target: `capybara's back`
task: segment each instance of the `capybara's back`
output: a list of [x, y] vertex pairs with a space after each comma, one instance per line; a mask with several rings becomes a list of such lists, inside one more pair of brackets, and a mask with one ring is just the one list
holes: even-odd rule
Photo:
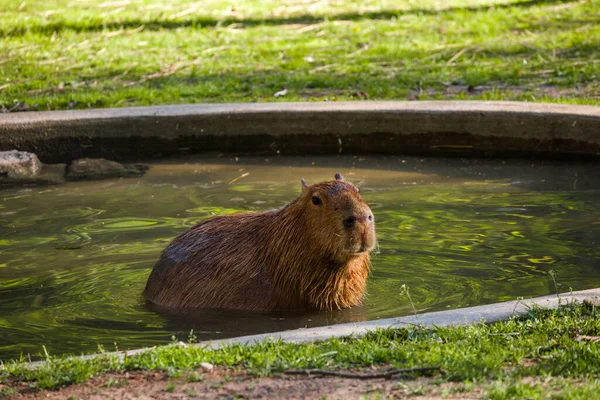
[[193, 308], [223, 308], [261, 310], [289, 310], [346, 308], [360, 303], [364, 294], [369, 268], [369, 254], [375, 244], [374, 216], [354, 185], [344, 181], [338, 173], [335, 180], [309, 186], [304, 183], [300, 197], [279, 210], [236, 214], [210, 218], [197, 224], [173, 240], [163, 252], [150, 275], [146, 286], [145, 295], [148, 300], [161, 306]]

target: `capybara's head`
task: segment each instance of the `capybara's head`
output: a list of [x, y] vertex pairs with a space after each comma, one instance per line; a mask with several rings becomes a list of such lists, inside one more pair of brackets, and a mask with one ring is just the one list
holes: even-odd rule
[[337, 260], [345, 260], [353, 257], [367, 254], [375, 248], [376, 240], [374, 218], [371, 210], [360, 194], [359, 189], [351, 183], [344, 180], [341, 174], [336, 174], [334, 180], [308, 186], [302, 178], [302, 194], [299, 200], [303, 206], [305, 215], [308, 223], [306, 229], [314, 246], [330, 254]]

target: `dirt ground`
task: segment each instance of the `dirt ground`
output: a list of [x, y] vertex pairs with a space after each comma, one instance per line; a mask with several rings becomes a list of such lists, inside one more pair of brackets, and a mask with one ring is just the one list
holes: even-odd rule
[[199, 371], [186, 373], [176, 378], [166, 376], [160, 372], [149, 372], [110, 374], [95, 378], [85, 383], [71, 386], [54, 391], [30, 392], [25, 385], [10, 399], [136, 399], [140, 400], [153, 399], [326, 399], [380, 399], [397, 398], [428, 399], [481, 399], [482, 393], [477, 390], [463, 393], [459, 384], [446, 383], [439, 385], [432, 384], [432, 378], [420, 378], [415, 380], [398, 378], [390, 379], [371, 379], [365, 380], [335, 377], [297, 376], [283, 375], [265, 378], [256, 378], [243, 373], [226, 370], [220, 370], [205, 372]]

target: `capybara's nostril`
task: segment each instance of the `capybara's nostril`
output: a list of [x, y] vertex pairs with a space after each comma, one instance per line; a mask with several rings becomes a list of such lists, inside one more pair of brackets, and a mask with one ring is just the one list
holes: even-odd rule
[[357, 219], [356, 218], [355, 216], [350, 216], [343, 221], [343, 223], [346, 228], [350, 228], [354, 227], [355, 224]]

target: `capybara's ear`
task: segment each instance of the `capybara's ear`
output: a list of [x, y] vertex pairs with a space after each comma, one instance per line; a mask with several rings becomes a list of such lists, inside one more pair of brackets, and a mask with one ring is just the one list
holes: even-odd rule
[[302, 189], [303, 191], [307, 189], [308, 187], [308, 186], [304, 178], [301, 178]]
[[342, 175], [340, 173], [336, 173], [335, 175], [335, 179], [338, 180], [342, 181], [344, 179]]

